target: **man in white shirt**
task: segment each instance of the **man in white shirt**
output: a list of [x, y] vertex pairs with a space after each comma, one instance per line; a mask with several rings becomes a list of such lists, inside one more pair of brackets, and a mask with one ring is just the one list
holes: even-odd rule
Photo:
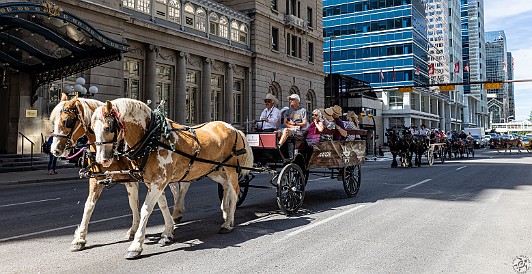
[[280, 128], [280, 110], [274, 106], [280, 102], [273, 94], [268, 93], [264, 100], [266, 107], [262, 112], [258, 121], [256, 119], [252, 122], [256, 124], [259, 131], [268, 132], [273, 132]]

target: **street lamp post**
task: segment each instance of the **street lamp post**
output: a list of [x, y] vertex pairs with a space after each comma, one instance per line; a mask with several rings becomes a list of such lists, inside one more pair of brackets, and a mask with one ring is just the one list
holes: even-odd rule
[[95, 86], [90, 86], [88, 90], [84, 87], [86, 80], [82, 77], [78, 77], [76, 80], [76, 84], [72, 87], [69, 85], [65, 85], [62, 90], [68, 95], [70, 95], [72, 91], [73, 91], [79, 95], [79, 96], [89, 98], [93, 97], [97, 92], [98, 94], [98, 88]]
[[333, 100], [333, 88], [332, 69], [332, 41], [336, 39], [336, 37], [334, 36], [330, 36], [329, 43], [329, 92], [330, 92], [329, 96], [330, 96], [329, 100], [328, 105], [331, 105]]

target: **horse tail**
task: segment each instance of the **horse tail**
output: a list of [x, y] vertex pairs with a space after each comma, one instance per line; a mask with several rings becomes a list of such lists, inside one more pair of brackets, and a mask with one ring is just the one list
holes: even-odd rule
[[[244, 133], [240, 130], [236, 129], [242, 140], [246, 151], [247, 152], [242, 155], [242, 161], [240, 164], [241, 166], [250, 168], [254, 166], [253, 165], [254, 159], [252, 150], [246, 137]], [[243, 174], [241, 175], [248, 175], [250, 171], [251, 170], [246, 169], [242, 169], [241, 173]]]

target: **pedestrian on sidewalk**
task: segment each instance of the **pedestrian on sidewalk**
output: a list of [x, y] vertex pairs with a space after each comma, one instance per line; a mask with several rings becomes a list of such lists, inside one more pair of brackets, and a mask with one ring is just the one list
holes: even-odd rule
[[[49, 152], [48, 172], [49, 175], [58, 174], [56, 170], [57, 160], [57, 158], [53, 153]], [[48, 139], [47, 141], [48, 147], [51, 147], [51, 145], [53, 141], [53, 133]]]

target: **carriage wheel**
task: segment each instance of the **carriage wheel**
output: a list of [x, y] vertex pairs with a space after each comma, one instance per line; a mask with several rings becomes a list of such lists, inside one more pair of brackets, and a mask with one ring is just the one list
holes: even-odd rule
[[278, 177], [277, 186], [278, 189], [277, 194], [277, 202], [280, 209], [283, 213], [288, 214], [295, 213], [299, 209], [303, 202], [305, 192], [304, 192], [306, 183], [304, 174], [300, 167], [296, 164], [290, 163], [283, 168], [280, 172]]
[[[235, 207], [239, 207], [244, 201], [247, 195], [247, 194], [249, 187], [249, 183], [254, 177], [255, 176], [250, 173], [249, 175], [243, 175], [239, 174], [238, 180], [240, 192], [239, 191], [237, 202]], [[224, 192], [223, 186], [220, 184], [218, 184], [218, 194], [220, 201], [222, 201]], [[251, 175], [251, 180], [250, 178]]]
[[434, 151], [432, 147], [430, 148], [429, 148], [427, 157], [428, 159], [428, 163], [431, 167], [433, 165], [434, 161]]
[[361, 168], [360, 164], [355, 164], [357, 165], [350, 166], [343, 168], [343, 174], [344, 172], [343, 181], [343, 186], [345, 191], [348, 196], [348, 197], [352, 197], [356, 196], [360, 188], [361, 178]]

